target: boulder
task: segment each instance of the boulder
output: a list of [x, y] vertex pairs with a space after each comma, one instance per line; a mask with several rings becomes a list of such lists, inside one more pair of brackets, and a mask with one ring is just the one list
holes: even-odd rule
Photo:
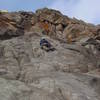
[[[84, 21], [78, 20], [75, 18], [70, 18], [53, 9], [44, 8], [36, 11], [36, 13], [30, 12], [24, 12], [26, 11], [0, 13], [0, 96], [1, 100], [42, 100], [40, 99], [47, 100], [100, 100], [100, 38], [99, 40], [100, 34], [100, 29], [99, 25], [96, 26], [92, 24], [86, 23]], [[40, 45], [40, 41], [44, 36], [51, 44], [55, 49], [54, 51], [47, 52], [41, 49]]]

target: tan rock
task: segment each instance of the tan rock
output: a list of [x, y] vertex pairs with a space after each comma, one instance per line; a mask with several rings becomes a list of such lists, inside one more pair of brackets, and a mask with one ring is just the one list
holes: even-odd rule
[[[31, 12], [22, 12], [0, 13], [0, 96], [1, 100], [42, 100], [40, 99], [47, 100], [100, 100], [100, 77], [99, 73], [100, 61], [100, 45], [99, 36], [100, 30], [99, 26], [92, 25], [84, 22], [80, 20], [68, 18], [68, 17], [63, 15], [58, 11], [51, 9], [44, 8], [44, 9], [37, 10], [35, 14]], [[41, 49], [40, 44], [41, 37], [45, 37], [51, 44], [55, 49], [54, 51], [47, 52]]]
[[63, 27], [62, 24], [60, 24], [56, 26], [56, 31], [63, 31]]

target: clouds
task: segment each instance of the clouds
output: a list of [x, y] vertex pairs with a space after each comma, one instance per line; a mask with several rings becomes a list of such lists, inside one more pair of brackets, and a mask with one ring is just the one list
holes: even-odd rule
[[97, 22], [97, 21], [100, 16], [100, 8], [99, 3], [100, 5], [100, 0], [80, 0], [75, 9], [74, 15], [79, 18], [83, 19], [89, 22], [96, 23], [100, 23], [100, 22]]
[[100, 22], [100, 18], [99, 20], [100, 16], [100, 8], [99, 3], [100, 5], [100, 0], [56, 0], [51, 6], [50, 4], [50, 8], [53, 8], [61, 11], [62, 13], [71, 17], [75, 17], [79, 19], [85, 20], [87, 22], [96, 23], [94, 24], [99, 24]]
[[55, 0], [53, 4], [48, 7], [59, 10], [64, 14], [66, 14], [72, 16], [73, 10], [75, 6], [76, 3], [78, 2], [73, 2], [78, 0]]

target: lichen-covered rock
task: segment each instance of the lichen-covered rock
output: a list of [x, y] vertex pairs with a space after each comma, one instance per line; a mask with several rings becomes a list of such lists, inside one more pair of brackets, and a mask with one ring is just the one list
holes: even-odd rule
[[[90, 24], [84, 22], [75, 18], [71, 19], [64, 15], [63, 15], [58, 11], [51, 9], [43, 8], [45, 9], [40, 9], [35, 12], [37, 13], [19, 11], [21, 12], [12, 12], [0, 13], [0, 96], [1, 100], [42, 100], [40, 99], [47, 100], [100, 100], [100, 75], [99, 71], [100, 67], [100, 27], [98, 24], [97, 26]], [[46, 52], [40, 48], [40, 41], [44, 36], [51, 44], [55, 49], [55, 51]]]
[[14, 80], [10, 81], [12, 80], [6, 80], [2, 78], [0, 78], [0, 99], [3, 100], [28, 100], [29, 98], [29, 94], [31, 93], [31, 89], [28, 87], [23, 83], [18, 81], [12, 81]]

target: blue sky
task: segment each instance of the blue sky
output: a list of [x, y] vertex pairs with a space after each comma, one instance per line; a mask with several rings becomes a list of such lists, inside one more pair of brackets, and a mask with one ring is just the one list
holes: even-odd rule
[[100, 24], [100, 0], [0, 0], [0, 9], [11, 11], [17, 11], [22, 10], [31, 11], [35, 12], [36, 9], [47, 7], [49, 8], [53, 8], [61, 11], [64, 15], [68, 15], [70, 17], [75, 17], [79, 19], [81, 19], [87, 22], [96, 24]]

